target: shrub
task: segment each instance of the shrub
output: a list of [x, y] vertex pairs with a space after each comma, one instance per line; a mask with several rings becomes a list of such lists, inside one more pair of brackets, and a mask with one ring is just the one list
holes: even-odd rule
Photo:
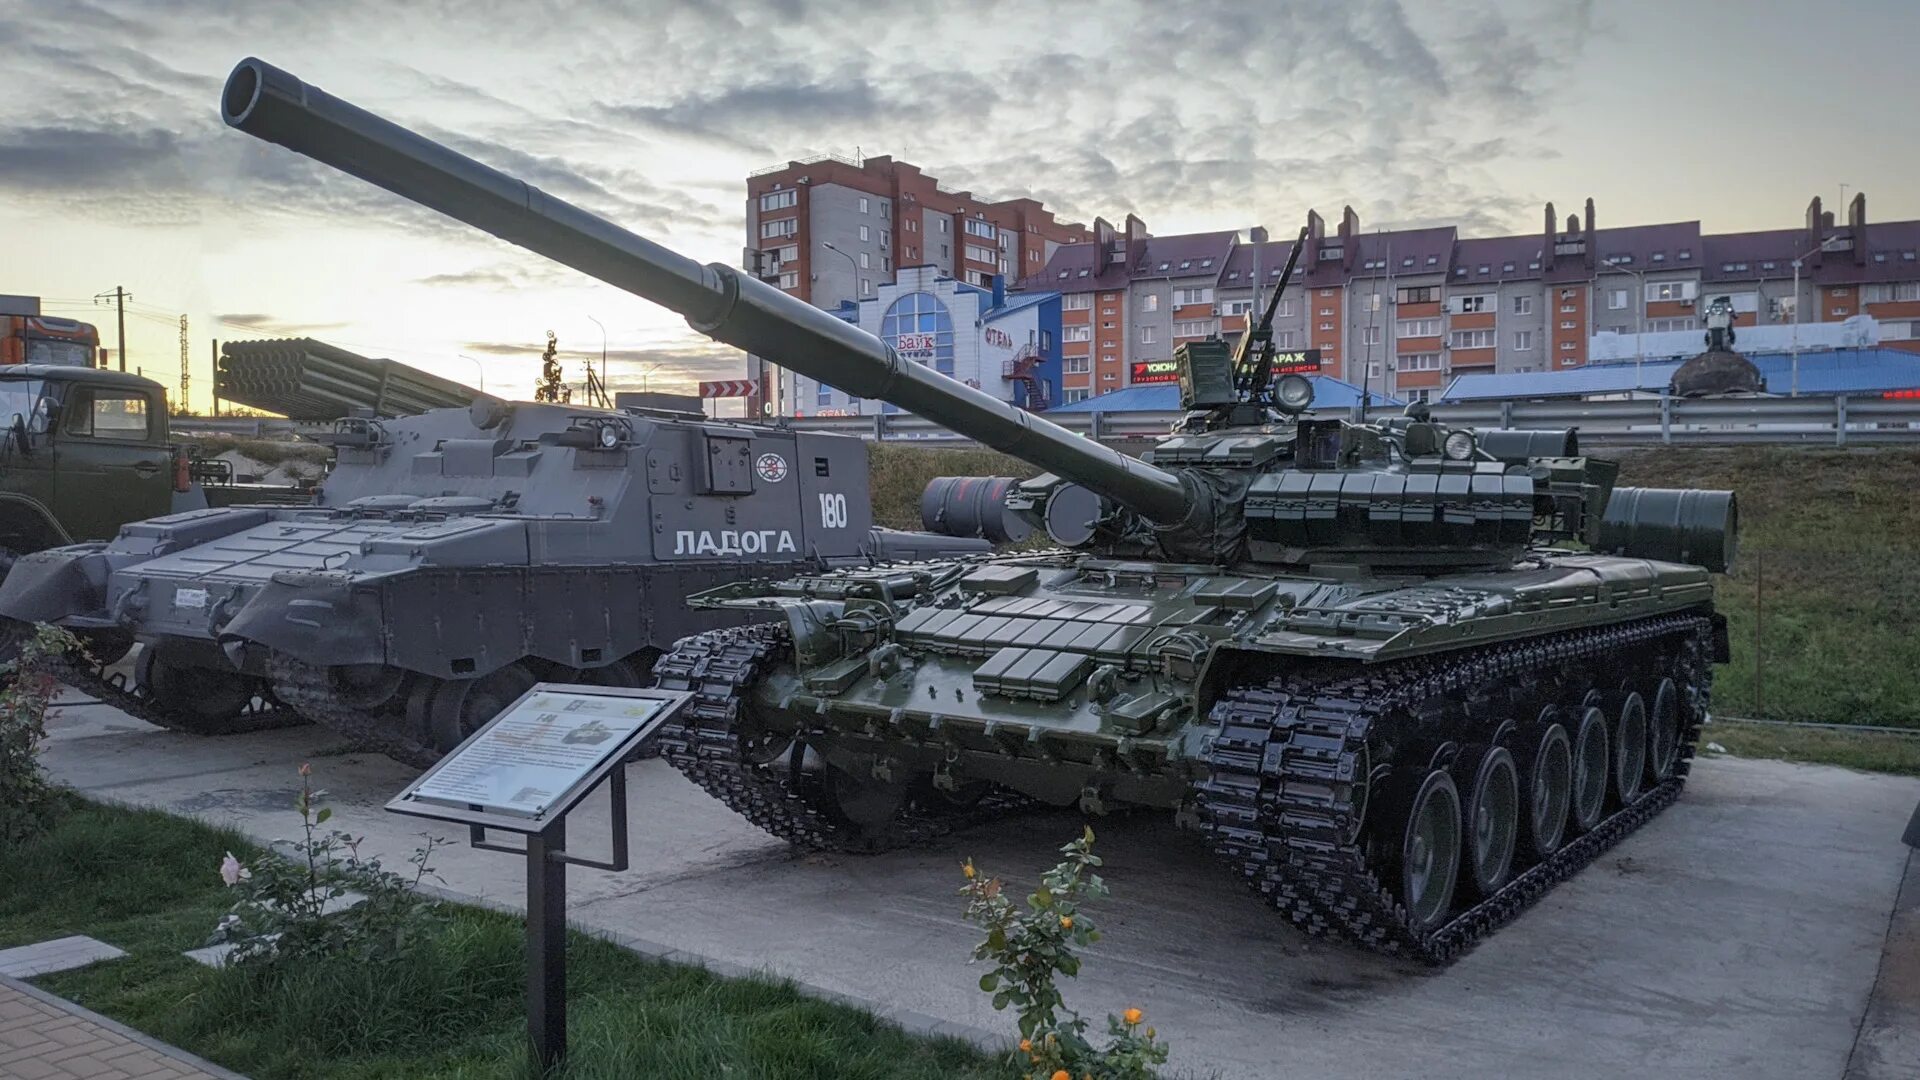
[[53, 660], [79, 648], [78, 642], [64, 629], [42, 625], [29, 630], [17, 624], [0, 625], [0, 843], [17, 844], [38, 835], [51, 822], [57, 799], [38, 759], [38, 751], [46, 736], [45, 715], [59, 687], [51, 671]]
[[1092, 852], [1094, 834], [1089, 827], [1079, 839], [1061, 848], [1062, 861], [1042, 876], [1040, 887], [1027, 897], [1024, 909], [1009, 899], [1001, 881], [982, 877], [970, 859], [963, 865], [966, 918], [984, 928], [987, 935], [972, 953], [975, 961], [990, 961], [995, 967], [980, 978], [980, 989], [993, 995], [994, 1009], [1016, 1008], [1020, 1041], [1011, 1061], [1029, 1080], [1147, 1080], [1168, 1057], [1168, 1050], [1144, 1024], [1144, 1013], [1134, 1007], [1107, 1018], [1108, 1044], [1098, 1048], [1087, 1036], [1088, 1021], [1066, 1006], [1055, 982], [1059, 976], [1076, 977], [1081, 964], [1075, 950], [1100, 939], [1099, 929], [1079, 905], [1085, 900], [1108, 896], [1106, 885], [1092, 870], [1102, 863]]
[[303, 824], [300, 840], [274, 840], [268, 853], [245, 865], [228, 852], [220, 867], [221, 877], [242, 895], [217, 925], [210, 943], [233, 943], [228, 962], [253, 966], [314, 957], [343, 956], [370, 962], [403, 959], [438, 923], [436, 908], [416, 888], [425, 876], [432, 875], [431, 854], [443, 841], [432, 837], [407, 860], [415, 868], [410, 878], [385, 869], [378, 858], [362, 858], [358, 850], [364, 839], [340, 830], [323, 830], [333, 813], [319, 804], [326, 792], [313, 790], [310, 765], [301, 765], [301, 788], [294, 802]]

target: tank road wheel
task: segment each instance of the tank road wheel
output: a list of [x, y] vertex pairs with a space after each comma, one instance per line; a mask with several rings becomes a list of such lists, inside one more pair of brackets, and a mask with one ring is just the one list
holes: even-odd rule
[[1609, 736], [1604, 714], [1597, 706], [1589, 705], [1582, 709], [1572, 742], [1572, 797], [1569, 820], [1574, 832], [1582, 834], [1597, 825], [1603, 816], [1609, 783]]
[[1524, 817], [1526, 848], [1535, 861], [1547, 859], [1562, 846], [1565, 837], [1573, 781], [1571, 741], [1555, 707], [1549, 705], [1541, 714], [1530, 740], [1531, 748], [1526, 760], [1523, 779], [1528, 811]]
[[385, 711], [405, 701], [409, 690], [409, 672], [400, 668], [377, 664], [335, 666], [327, 669], [329, 689], [340, 704], [355, 710], [367, 712]]
[[240, 722], [241, 715], [251, 703], [256, 691], [255, 680], [237, 671], [225, 671], [183, 663], [165, 646], [149, 645], [141, 649], [135, 668], [135, 683], [184, 730], [197, 734], [213, 735], [233, 733], [249, 726]]
[[1672, 679], [1663, 677], [1655, 689], [1647, 720], [1647, 777], [1656, 785], [1674, 776], [1680, 738], [1679, 691]]
[[533, 687], [537, 680], [524, 666], [515, 662], [479, 678], [443, 681], [433, 694], [429, 711], [433, 747], [442, 754], [450, 752], [480, 727]]
[[1520, 805], [1517, 770], [1510, 751], [1495, 745], [1461, 760], [1458, 777], [1470, 782], [1465, 814], [1466, 837], [1465, 864], [1469, 872], [1469, 883], [1480, 896], [1489, 896], [1510, 880], [1519, 829]]
[[880, 850], [892, 845], [893, 827], [908, 803], [909, 789], [905, 783], [863, 777], [827, 764], [820, 779], [824, 809], [847, 829], [848, 834], [841, 839], [850, 848]]
[[1639, 693], [1628, 691], [1622, 701], [1614, 724], [1611, 750], [1612, 772], [1612, 794], [1621, 806], [1631, 805], [1640, 795], [1647, 757], [1648, 739], [1648, 718], [1644, 700]]
[[1408, 924], [1417, 932], [1429, 931], [1447, 921], [1462, 859], [1461, 805], [1457, 787], [1446, 769], [1434, 769], [1425, 774], [1406, 801], [1397, 861], [1400, 898], [1406, 909]]

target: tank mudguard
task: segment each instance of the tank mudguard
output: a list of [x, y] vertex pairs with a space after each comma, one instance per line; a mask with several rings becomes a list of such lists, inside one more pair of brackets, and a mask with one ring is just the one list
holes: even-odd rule
[[0, 617], [23, 621], [57, 623], [70, 617], [101, 614], [110, 567], [104, 543], [95, 542], [32, 553], [19, 558], [0, 584]]
[[220, 630], [221, 643], [243, 641], [297, 657], [306, 663], [325, 666], [386, 663], [380, 596], [372, 589], [349, 587], [343, 576], [320, 574], [277, 575]]

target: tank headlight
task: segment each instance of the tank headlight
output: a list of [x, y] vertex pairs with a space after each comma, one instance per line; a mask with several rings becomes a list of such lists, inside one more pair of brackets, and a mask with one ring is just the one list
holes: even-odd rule
[[1457, 431], [1447, 436], [1443, 446], [1445, 456], [1450, 460], [1463, 461], [1471, 459], [1475, 450], [1475, 440], [1469, 432]]
[[620, 432], [611, 424], [600, 425], [598, 440], [600, 446], [604, 449], [615, 449], [620, 443]]
[[1314, 388], [1310, 379], [1297, 374], [1289, 374], [1280, 378], [1274, 387], [1274, 401], [1284, 412], [1294, 414], [1306, 411], [1312, 404], [1314, 396]]

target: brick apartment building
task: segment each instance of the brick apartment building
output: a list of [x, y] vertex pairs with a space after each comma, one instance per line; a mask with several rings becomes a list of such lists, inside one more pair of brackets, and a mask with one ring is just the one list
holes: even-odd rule
[[[1592, 200], [1562, 220], [1549, 202], [1536, 234], [1463, 238], [1456, 227], [1367, 231], [1350, 206], [1332, 223], [1310, 210], [1297, 278], [1277, 310], [1276, 341], [1281, 349], [1319, 348], [1326, 374], [1402, 397], [1429, 397], [1459, 373], [1562, 370], [1587, 363], [1593, 334], [1698, 330], [1707, 300], [1730, 296], [1740, 325], [1777, 325], [1834, 321], [1870, 314], [1888, 346], [1920, 353], [1920, 221], [1868, 224], [1864, 194], [1856, 194], [1840, 222], [1814, 198], [1798, 228], [1706, 235], [1697, 221], [1602, 228]], [[1063, 223], [1033, 199], [985, 202], [966, 192], [947, 192], [915, 166], [878, 156], [856, 163], [832, 157], [788, 164], [749, 178], [747, 265], [788, 291], [824, 309], [871, 297], [904, 266], [933, 266], [942, 276], [985, 289], [998, 274], [1021, 289], [1061, 293], [1062, 398], [1068, 402], [1164, 376], [1176, 345], [1218, 333], [1231, 338], [1245, 326], [1246, 313], [1277, 281], [1293, 243], [1261, 229], [1155, 236], [1132, 214], [1118, 227], [1101, 218], [1089, 226]], [[789, 375], [781, 408], [788, 412], [818, 389]], [[1802, 263], [1797, 297], [1794, 288], [1794, 260]]]
[[[1320, 349], [1324, 373], [1405, 397], [1429, 397], [1457, 373], [1559, 370], [1586, 364], [1593, 334], [1698, 330], [1706, 300], [1727, 295], [1742, 326], [1789, 324], [1797, 304], [1806, 323], [1840, 321], [1862, 313], [1877, 319], [1882, 342], [1893, 348], [1920, 353], [1920, 220], [1868, 225], [1865, 195], [1856, 194], [1842, 223], [1813, 198], [1801, 228], [1705, 235], [1697, 222], [1600, 228], [1592, 199], [1562, 223], [1549, 203], [1537, 234], [1487, 238], [1460, 237], [1455, 227], [1367, 232], [1349, 206], [1331, 230], [1316, 211], [1307, 214], [1308, 238], [1293, 285], [1276, 310], [1276, 346]], [[1264, 230], [1157, 237], [1131, 215], [1122, 231], [1097, 218], [1091, 241], [1061, 246], [1042, 271], [1022, 284], [1063, 293], [1065, 401], [1122, 388], [1163, 369], [1177, 343], [1219, 333], [1231, 339], [1243, 328], [1259, 282], [1262, 295], [1277, 281], [1293, 246]], [[1794, 290], [1794, 259], [1801, 261], [1798, 297]]]
[[[1091, 239], [1087, 227], [1059, 221], [1035, 199], [983, 200], [966, 191], [950, 192], [914, 165], [877, 155], [858, 162], [828, 155], [756, 172], [748, 178], [745, 267], [794, 296], [831, 311], [845, 302], [870, 299], [904, 267], [933, 267], [940, 275], [978, 288], [991, 288], [995, 276], [1009, 282], [1036, 275], [1061, 246]], [[788, 374], [780, 379], [784, 413], [811, 399], [812, 384]], [[771, 366], [755, 361], [749, 375], [771, 374]], [[749, 411], [759, 413], [762, 401], [752, 400]]]

